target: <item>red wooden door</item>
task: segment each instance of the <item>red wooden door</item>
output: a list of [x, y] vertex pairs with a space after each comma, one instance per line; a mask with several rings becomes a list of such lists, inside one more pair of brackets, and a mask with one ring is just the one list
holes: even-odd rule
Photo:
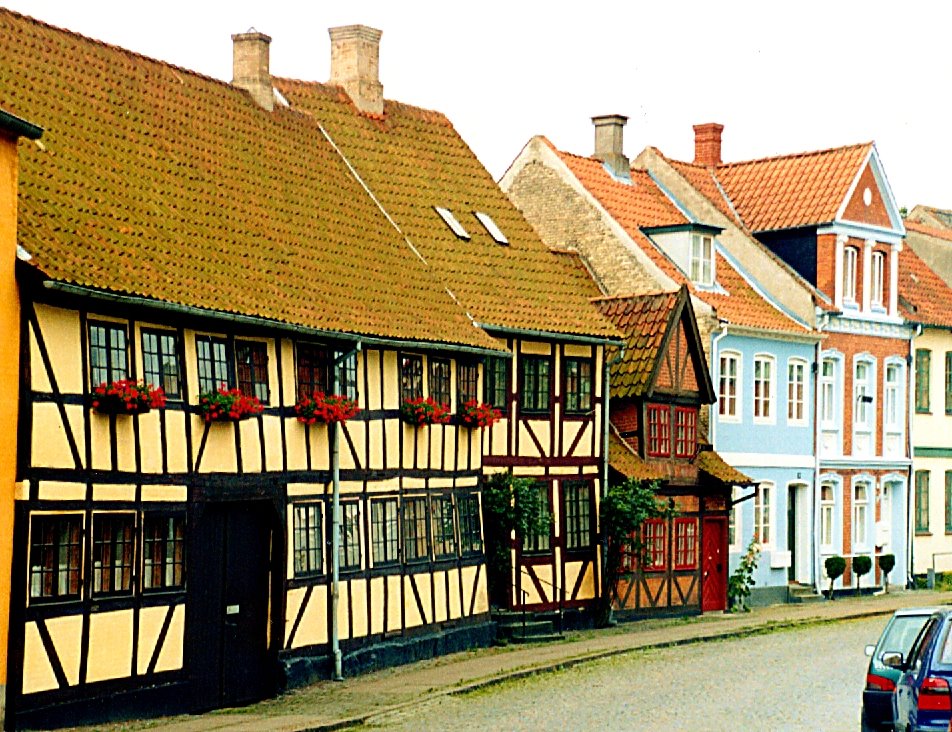
[[702, 569], [702, 612], [725, 610], [726, 606], [727, 570], [726, 518], [703, 518], [702, 539], [703, 560]]

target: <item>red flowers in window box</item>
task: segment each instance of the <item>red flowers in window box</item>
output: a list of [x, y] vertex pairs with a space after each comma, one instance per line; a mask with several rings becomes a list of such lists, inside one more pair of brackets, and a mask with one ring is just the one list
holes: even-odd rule
[[163, 408], [166, 404], [166, 396], [162, 388], [127, 379], [122, 379], [109, 383], [105, 382], [94, 388], [92, 398], [92, 407], [102, 414], [146, 414], [153, 408]]
[[460, 421], [464, 426], [472, 428], [481, 427], [488, 427], [501, 419], [502, 415], [500, 411], [488, 404], [478, 402], [475, 398], [464, 403], [460, 411]]
[[293, 406], [299, 422], [309, 425], [319, 422], [327, 424], [344, 422], [353, 417], [360, 411], [357, 401], [341, 395], [327, 395], [319, 390], [313, 393], [311, 397], [303, 397]]
[[238, 388], [228, 389], [221, 387], [215, 392], [204, 393], [199, 396], [199, 413], [206, 422], [221, 421], [229, 421], [236, 422], [261, 413], [265, 408], [256, 396], [245, 395]]
[[447, 424], [450, 420], [450, 409], [448, 405], [437, 402], [431, 397], [424, 398], [419, 397], [410, 399], [404, 399], [401, 405], [401, 416], [404, 421], [412, 425]]

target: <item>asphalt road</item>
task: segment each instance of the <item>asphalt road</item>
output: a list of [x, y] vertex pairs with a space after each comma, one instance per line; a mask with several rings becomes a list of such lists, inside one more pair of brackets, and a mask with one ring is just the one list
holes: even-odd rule
[[630, 654], [489, 688], [467, 695], [448, 697], [372, 719], [368, 727], [397, 730], [667, 730], [758, 731], [789, 730], [856, 731], [867, 660], [863, 652], [865, 644], [874, 643], [888, 618], [883, 617], [813, 626], [746, 638]]

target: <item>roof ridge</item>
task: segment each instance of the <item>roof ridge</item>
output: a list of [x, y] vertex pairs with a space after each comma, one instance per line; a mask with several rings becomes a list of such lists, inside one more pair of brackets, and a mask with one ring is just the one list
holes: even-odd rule
[[857, 143], [809, 151], [805, 151], [767, 156], [745, 160], [719, 164], [713, 168], [720, 169], [757, 163], [811, 157], [825, 155], [873, 146], [875, 141], [866, 141], [868, 142]]
[[49, 23], [5, 7], [0, 7], [0, 14], [6, 14], [35, 25], [103, 48], [154, 64], [232, 89], [239, 89], [231, 83], [203, 73], [196, 70], [175, 64], [168, 61], [144, 54], [119, 45], [88, 36], [78, 32]]
[[916, 221], [911, 221], [907, 218], [903, 222], [906, 229], [910, 229], [919, 233], [924, 234], [945, 240], [952, 241], [952, 231], [949, 231], [929, 226]]
[[675, 296], [680, 292], [681, 288], [673, 290], [658, 290], [641, 293], [630, 292], [632, 293], [608, 295], [590, 298], [592, 302], [631, 300], [637, 298], [659, 297], [666, 296]]

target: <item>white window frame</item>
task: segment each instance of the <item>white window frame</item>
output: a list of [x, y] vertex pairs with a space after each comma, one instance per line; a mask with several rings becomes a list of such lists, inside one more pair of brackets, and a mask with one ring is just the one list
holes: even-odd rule
[[[803, 426], [807, 424], [808, 419], [809, 387], [807, 377], [807, 362], [800, 358], [790, 358], [787, 363], [787, 425]], [[799, 407], [799, 416], [795, 416], [796, 407]], [[799, 379], [795, 381], [794, 376], [798, 371]], [[799, 386], [799, 397], [796, 393], [796, 386]]]
[[836, 484], [832, 482], [823, 482], [820, 487], [819, 543], [822, 550], [833, 550], [836, 545], [835, 522], [836, 512]]
[[[820, 420], [823, 427], [829, 429], [835, 428], [837, 424], [837, 398], [836, 394], [837, 372], [837, 367], [840, 360], [833, 355], [825, 355], [821, 358], [820, 367]], [[831, 373], [828, 375], [824, 373], [827, 363], [831, 368]]]
[[[742, 551], [744, 546], [743, 540], [742, 503], [732, 503], [729, 516], [728, 539], [729, 537], [729, 552], [734, 553]], [[737, 486], [733, 486], [731, 495], [732, 501], [736, 501], [742, 495], [742, 489]], [[730, 523], [733, 523], [734, 531], [733, 538], [733, 542], [730, 542]]]
[[[903, 437], [905, 430], [905, 409], [904, 394], [906, 379], [906, 363], [901, 357], [891, 357], [886, 359], [884, 364], [883, 399], [883, 435], [896, 435]], [[890, 371], [895, 371], [896, 377], [894, 383], [889, 380]]]
[[689, 276], [692, 282], [704, 286], [712, 286], [714, 281], [714, 240], [712, 236], [705, 234], [693, 233], [691, 241]]
[[[871, 436], [875, 429], [877, 412], [876, 395], [876, 360], [868, 354], [862, 354], [855, 357], [853, 365], [853, 434], [867, 434]], [[861, 367], [865, 367], [867, 371], [866, 378], [860, 381], [859, 372]], [[871, 453], [875, 451], [875, 446], [871, 444]], [[868, 397], [871, 401], [862, 401], [864, 397]]]
[[[767, 354], [756, 354], [753, 359], [752, 390], [753, 422], [760, 424], [776, 424], [776, 401], [777, 375], [776, 360], [774, 356]], [[769, 366], [769, 379], [765, 381], [758, 377], [758, 366]], [[761, 389], [761, 396], [758, 398], [758, 382], [766, 385], [766, 393]], [[762, 411], [758, 417], [758, 410]]]
[[[853, 554], [858, 549], [864, 549], [869, 548], [871, 495], [873, 491], [873, 482], [870, 477], [857, 477], [853, 482], [852, 509], [852, 544]], [[860, 499], [860, 490], [864, 491], [864, 497]]]
[[[720, 421], [729, 422], [742, 422], [742, 356], [740, 352], [731, 350], [721, 352], [719, 356], [718, 365], [718, 417]], [[729, 413], [723, 412], [724, 399], [722, 397], [722, 390], [725, 378], [724, 373], [725, 361], [733, 363], [735, 368], [733, 379], [734, 397], [733, 410]]]
[[856, 281], [857, 273], [858, 251], [856, 246], [845, 245], [843, 251], [842, 286], [842, 294], [844, 306], [850, 305], [856, 307], [857, 282]]
[[774, 506], [776, 498], [775, 485], [772, 481], [763, 481], [757, 486], [754, 500], [754, 517], [753, 524], [754, 534], [758, 537], [758, 542], [762, 548], [771, 548], [774, 543], [775, 524], [773, 520], [774, 516]]
[[885, 292], [885, 283], [884, 279], [885, 271], [885, 253], [878, 251], [873, 251], [870, 260], [870, 308], [883, 311], [885, 310], [884, 296]]

